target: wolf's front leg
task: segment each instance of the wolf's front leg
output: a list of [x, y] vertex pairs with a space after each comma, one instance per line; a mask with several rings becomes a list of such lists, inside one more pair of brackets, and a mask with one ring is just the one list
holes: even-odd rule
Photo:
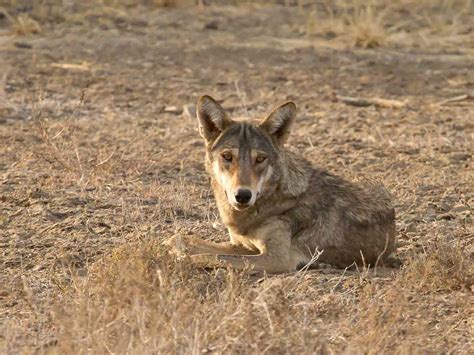
[[222, 254], [231, 255], [250, 255], [258, 253], [243, 247], [229, 243], [216, 243], [207, 241], [193, 237], [176, 235], [167, 242], [173, 249], [176, 254], [192, 255], [201, 254], [209, 254], [218, 255]]
[[223, 255], [201, 254], [191, 256], [192, 263], [197, 267], [210, 268], [225, 267], [229, 266], [235, 269], [241, 270], [248, 269], [255, 271], [264, 271], [271, 274], [275, 274], [293, 271], [296, 269], [296, 265], [294, 265], [290, 262], [289, 258], [285, 258], [262, 254], [258, 255]]
[[273, 220], [255, 230], [252, 235], [246, 238], [260, 250], [260, 254], [256, 255], [242, 255], [243, 253], [234, 254], [228, 253], [223, 253], [219, 255], [206, 254], [194, 255], [191, 258], [194, 265], [201, 267], [224, 267], [229, 266], [241, 270], [247, 268], [257, 271], [265, 271], [269, 273], [280, 273], [294, 271], [300, 261], [293, 256], [299, 254], [293, 252], [291, 242], [291, 230], [289, 225], [283, 221]]

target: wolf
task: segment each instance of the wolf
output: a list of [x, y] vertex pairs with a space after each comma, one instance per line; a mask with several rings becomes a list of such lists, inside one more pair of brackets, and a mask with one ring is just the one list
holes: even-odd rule
[[175, 236], [171, 242], [178, 253], [189, 255], [194, 265], [204, 267], [232, 267], [238, 269], [248, 268], [273, 274], [292, 272], [306, 266], [314, 266], [321, 263], [341, 268], [357, 265], [372, 266], [383, 264], [396, 249], [395, 213], [389, 193], [382, 185], [375, 183], [354, 184], [321, 168], [312, 166], [308, 161], [284, 148], [296, 118], [296, 105], [290, 101], [278, 107], [260, 121], [231, 119], [219, 103], [210, 96], [204, 96], [199, 99], [196, 109], [199, 131], [204, 140], [206, 149], [205, 166], [211, 177], [211, 183], [221, 218], [229, 233], [230, 241], [226, 243], [216, 243], [189, 236]]

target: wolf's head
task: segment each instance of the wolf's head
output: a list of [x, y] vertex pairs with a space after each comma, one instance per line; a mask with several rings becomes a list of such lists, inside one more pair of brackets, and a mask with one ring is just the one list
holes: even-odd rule
[[198, 102], [197, 109], [197, 116], [199, 124], [199, 130], [206, 143], [208, 163], [214, 179], [223, 189], [227, 197], [228, 202], [237, 210], [244, 210], [254, 205], [259, 197], [266, 193], [271, 193], [271, 187], [275, 180], [275, 171], [280, 149], [287, 140], [296, 115], [296, 105], [292, 102], [285, 103], [274, 110], [257, 124], [249, 121], [236, 121], [231, 119], [217, 102], [209, 96], [202, 96]]

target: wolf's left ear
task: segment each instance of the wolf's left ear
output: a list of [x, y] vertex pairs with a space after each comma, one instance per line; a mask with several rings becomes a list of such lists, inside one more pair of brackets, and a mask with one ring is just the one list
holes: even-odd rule
[[226, 127], [232, 122], [220, 104], [215, 101], [212, 97], [205, 95], [200, 98], [197, 104], [196, 112], [199, 125], [199, 131], [202, 137], [208, 142], [215, 140]]
[[292, 102], [287, 102], [274, 110], [265, 118], [261, 122], [259, 126], [267, 132], [271, 136], [275, 137], [280, 145], [283, 145], [288, 139], [291, 129], [296, 117], [296, 105]]

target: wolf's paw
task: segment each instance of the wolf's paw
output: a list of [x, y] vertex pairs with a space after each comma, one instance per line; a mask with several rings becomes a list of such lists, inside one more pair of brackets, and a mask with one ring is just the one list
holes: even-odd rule
[[175, 255], [179, 257], [183, 257], [188, 254], [187, 253], [188, 250], [185, 238], [180, 235], [175, 235], [173, 236], [163, 243], [164, 245], [170, 248], [170, 253]]

